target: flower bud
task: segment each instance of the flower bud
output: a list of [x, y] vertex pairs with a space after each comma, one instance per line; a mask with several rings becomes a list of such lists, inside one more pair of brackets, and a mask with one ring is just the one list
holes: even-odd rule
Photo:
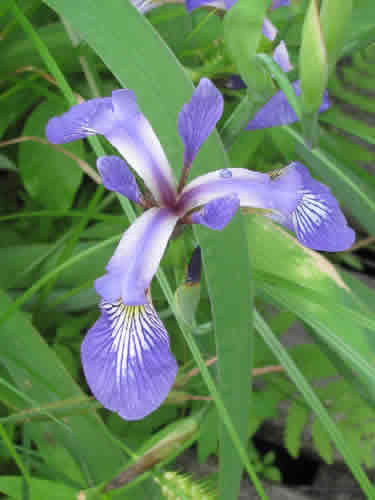
[[317, 112], [321, 104], [325, 88], [326, 88], [328, 77], [328, 71], [327, 54], [322, 32], [316, 0], [311, 0], [305, 19], [302, 32], [302, 39], [299, 60], [301, 88], [302, 108], [303, 113], [308, 114]]

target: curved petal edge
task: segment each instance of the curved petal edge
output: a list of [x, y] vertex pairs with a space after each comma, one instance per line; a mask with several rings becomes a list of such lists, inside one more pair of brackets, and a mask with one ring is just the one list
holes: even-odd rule
[[293, 168], [300, 174], [302, 181], [302, 186], [298, 193], [300, 197], [298, 205], [291, 214], [284, 218], [272, 217], [277, 221], [289, 229], [295, 232], [298, 239], [303, 245], [314, 250], [332, 252], [337, 252], [346, 250], [352, 246], [355, 240], [355, 232], [349, 227], [336, 199], [333, 195], [328, 187], [312, 178], [307, 168], [303, 165], [299, 163], [292, 163], [289, 168]]
[[123, 418], [127, 420], [137, 420], [143, 418], [158, 408], [166, 398], [174, 382], [177, 372], [177, 363], [170, 350], [168, 334], [163, 324], [152, 306], [148, 304], [141, 306], [125, 306], [120, 302], [113, 303], [101, 302], [101, 316], [89, 331], [83, 341], [81, 348], [81, 358], [86, 379], [89, 386], [96, 399], [102, 403], [104, 407], [119, 414]]
[[223, 112], [224, 102], [222, 95], [210, 80], [206, 78], [202, 78], [193, 93], [192, 97], [183, 107], [178, 116], [178, 128], [179, 134], [183, 141], [185, 146], [184, 157], [184, 164], [189, 165], [192, 163], [201, 146], [211, 133], [215, 127]]

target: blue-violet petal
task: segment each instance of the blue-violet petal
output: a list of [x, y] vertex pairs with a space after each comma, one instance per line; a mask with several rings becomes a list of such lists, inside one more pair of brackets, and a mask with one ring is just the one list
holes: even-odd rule
[[86, 380], [94, 396], [108, 409], [117, 413], [126, 420], [137, 420], [143, 418], [158, 408], [168, 395], [177, 373], [177, 363], [170, 350], [168, 334], [165, 328], [153, 307], [149, 304], [142, 306], [125, 306], [119, 301], [112, 304], [105, 302], [101, 304], [102, 311], [100, 317], [84, 338], [81, 348], [81, 357]]
[[[274, 95], [255, 115], [246, 128], [248, 130], [262, 129], [290, 124], [295, 122], [299, 119], [292, 107], [289, 103], [284, 93], [280, 90], [274, 94]], [[325, 92], [322, 100], [322, 104], [318, 112], [322, 112], [326, 110], [330, 107], [330, 103], [328, 93]], [[298, 97], [300, 94], [300, 82], [299, 80], [292, 83], [292, 85]]]
[[97, 167], [102, 179], [104, 185], [107, 189], [118, 193], [137, 203], [141, 202], [140, 201], [141, 194], [134, 176], [131, 172], [126, 162], [117, 156], [104, 156], [97, 159]]
[[192, 218], [193, 223], [200, 224], [214, 230], [222, 230], [232, 219], [240, 205], [240, 199], [234, 192], [233, 194], [215, 199], [204, 205], [202, 209], [197, 212], [193, 213]]
[[203, 143], [212, 132], [221, 116], [223, 111], [224, 103], [222, 95], [209, 79], [202, 78], [188, 103], [184, 105], [178, 116], [178, 131], [185, 145], [184, 158], [184, 163], [188, 165], [191, 164], [195, 156]]

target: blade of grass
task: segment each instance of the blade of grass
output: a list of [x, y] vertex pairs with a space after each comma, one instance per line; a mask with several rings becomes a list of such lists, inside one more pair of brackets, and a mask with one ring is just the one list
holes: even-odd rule
[[[334, 333], [331, 330], [311, 309], [307, 303], [311, 304], [310, 300], [294, 293], [290, 293], [286, 288], [280, 289], [280, 288], [263, 283], [262, 288], [279, 303], [288, 309], [292, 307], [298, 316], [312, 327], [329, 347], [340, 354], [341, 358], [347, 361], [353, 368], [355, 372], [369, 380], [375, 385], [375, 369], [369, 362], [347, 343]], [[320, 312], [325, 313], [331, 304], [326, 302], [325, 305], [319, 304]], [[343, 315], [348, 314], [348, 308], [340, 307], [336, 313]], [[314, 302], [314, 310], [316, 310], [317, 302]]]
[[[100, 403], [84, 395], [80, 396], [81, 397], [62, 400], [42, 406], [37, 406], [35, 401], [31, 408], [10, 415], [6, 417], [0, 417], [0, 423], [3, 424], [8, 423], [16, 424], [34, 421], [39, 421], [51, 419], [57, 423], [61, 423], [55, 416], [55, 415], [60, 418], [68, 416], [83, 414], [96, 409], [102, 407]], [[24, 399], [29, 402], [30, 399], [24, 394]]]
[[6, 321], [10, 316], [14, 312], [35, 294], [39, 290], [52, 279], [59, 275], [62, 271], [99, 250], [119, 241], [122, 235], [122, 233], [93, 246], [86, 250], [60, 264], [54, 269], [47, 273], [23, 294], [13, 302], [9, 308], [0, 315], [0, 324]]
[[[54, 77], [58, 86], [71, 106], [76, 104], [76, 99], [72, 90], [47, 47], [38, 34], [14, 0], [11, 2], [11, 10], [15, 18], [19, 23], [41, 56], [47, 68]], [[75, 246], [88, 223], [103, 195], [104, 191], [104, 186], [100, 184], [96, 189], [94, 194], [89, 203], [85, 215], [78, 223], [73, 230], [72, 236], [61, 255], [59, 262], [61, 263], [71, 256]], [[53, 279], [49, 280], [45, 290], [40, 294], [39, 308], [52, 289], [58, 278], [58, 274], [56, 274]], [[98, 156], [104, 156], [104, 151], [97, 137], [89, 137], [89, 140], [94, 150]]]
[[22, 461], [13, 445], [12, 441], [9, 438], [7, 433], [4, 428], [5, 427], [0, 423], [0, 436], [20, 471], [25, 481], [30, 488], [31, 486], [31, 477], [28, 471]]
[[[86, 213], [85, 211], [81, 211], [73, 209], [69, 210], [44, 210], [28, 212], [20, 212], [8, 215], [0, 216], [0, 222], [5, 221], [12, 220], [16, 220], [20, 218], [37, 217], [83, 217]], [[95, 220], [108, 221], [118, 221], [121, 215], [114, 215], [108, 214], [94, 213], [91, 218]]]
[[[66, 428], [65, 429], [70, 431], [70, 428], [63, 422], [61, 422], [57, 419], [47, 410], [39, 407], [38, 403], [33, 399], [28, 396], [24, 392], [19, 390], [11, 384], [1, 377], [0, 378], [0, 384], [7, 388], [9, 390], [13, 392], [19, 397], [25, 401], [30, 404], [31, 408], [38, 408], [40, 412], [45, 415], [45, 417]], [[5, 404], [7, 403], [3, 401]]]
[[362, 489], [369, 499], [375, 499], [375, 490], [363, 469], [347, 445], [343, 435], [335, 424], [308, 382], [307, 382], [292, 359], [259, 313], [255, 309], [254, 314], [254, 322], [256, 329], [275, 356], [284, 367], [286, 372], [294, 383], [333, 441], [343, 456]]

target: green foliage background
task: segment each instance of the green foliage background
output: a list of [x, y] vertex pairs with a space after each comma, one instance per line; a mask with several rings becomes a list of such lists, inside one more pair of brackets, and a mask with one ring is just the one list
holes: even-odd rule
[[[373, 467], [375, 392], [373, 290], [365, 286], [352, 271], [369, 271], [373, 266], [375, 219], [374, 142], [374, 8], [370, 0], [338, 1], [291, 1], [291, 7], [268, 12], [270, 0], [239, 1], [224, 17], [214, 9], [199, 9], [188, 15], [183, 5], [164, 5], [143, 16], [126, 0], [87, 3], [82, 0], [6, 1], [0, 7], [0, 104], [0, 173], [2, 177], [0, 207], [0, 290], [0, 468], [0, 491], [12, 499], [70, 498], [173, 498], [230, 500], [237, 498], [241, 473], [245, 469], [261, 498], [267, 498], [261, 479], [281, 480], [280, 471], [274, 466], [274, 453], [261, 458], [249, 440], [265, 420], [278, 417], [281, 402], [288, 405], [283, 441], [292, 456], [300, 454], [302, 431], [310, 425], [314, 444], [323, 461], [333, 463], [336, 449], [344, 458], [368, 499], [375, 496], [363, 466]], [[168, 329], [180, 368], [175, 386], [163, 407], [140, 422], [127, 422], [103, 409], [89, 394], [80, 368], [79, 349], [83, 335], [97, 317], [97, 297], [91, 284], [102, 272], [120, 236], [137, 214], [132, 206], [95, 184], [95, 173], [85, 176], [79, 166], [95, 168], [95, 158], [110, 149], [99, 138], [54, 149], [43, 141], [45, 122], [75, 102], [77, 93], [85, 99], [107, 94], [122, 85], [134, 89], [141, 107], [155, 129], [177, 176], [181, 170], [183, 149], [176, 128], [177, 113], [192, 94], [193, 87], [203, 75], [214, 80], [227, 99], [224, 116], [196, 159], [192, 176], [231, 165], [265, 172], [295, 161], [303, 161], [318, 179], [328, 184], [352, 219], [365, 254], [354, 250], [342, 254], [323, 255], [302, 247], [292, 236], [260, 215], [239, 214], [223, 232], [187, 229], [179, 239], [171, 242], [152, 290], [153, 300]], [[296, 108], [301, 123], [252, 133], [242, 130], [251, 117], [280, 86]], [[219, 455], [219, 474], [203, 484], [170, 470], [177, 455], [196, 441], [200, 462], [212, 454]], [[286, 78], [271, 60], [273, 44], [260, 35], [266, 13], [279, 28], [278, 40], [285, 39], [295, 68]], [[195, 246], [202, 245], [204, 273], [200, 286], [187, 287], [185, 269]], [[286, 349], [283, 344], [284, 333], [298, 320], [309, 330], [313, 342]], [[327, 85], [333, 106], [318, 118], [319, 96]], [[234, 91], [226, 86], [226, 79], [237, 72], [247, 84], [247, 90]], [[300, 77], [303, 82], [301, 100], [297, 100], [289, 83]], [[263, 383], [250, 385], [253, 372]], [[128, 480], [116, 480], [120, 471]]]

